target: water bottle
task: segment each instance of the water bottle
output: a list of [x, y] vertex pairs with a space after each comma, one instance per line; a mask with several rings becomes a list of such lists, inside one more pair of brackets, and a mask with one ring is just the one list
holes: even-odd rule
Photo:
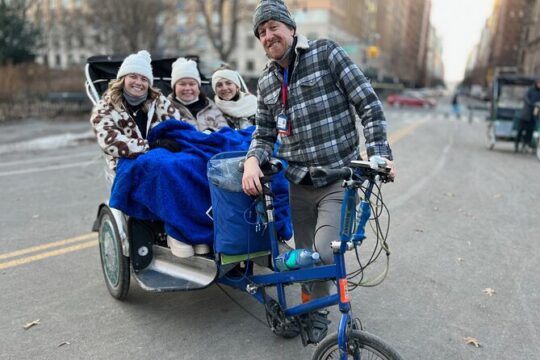
[[276, 268], [280, 271], [294, 270], [311, 266], [319, 262], [320, 256], [318, 252], [314, 252], [306, 249], [294, 249], [279, 255], [275, 260], [275, 264]]

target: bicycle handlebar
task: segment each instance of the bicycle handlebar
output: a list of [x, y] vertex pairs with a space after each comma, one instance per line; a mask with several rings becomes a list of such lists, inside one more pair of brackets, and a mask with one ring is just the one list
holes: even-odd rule
[[356, 175], [362, 178], [367, 178], [374, 180], [378, 175], [383, 182], [391, 181], [391, 179], [388, 175], [391, 169], [386, 166], [386, 159], [374, 155], [369, 161], [355, 160], [351, 161], [348, 167], [344, 167], [339, 169], [331, 169], [318, 167], [309, 169], [312, 177], [325, 177], [330, 183], [338, 180], [352, 180]]

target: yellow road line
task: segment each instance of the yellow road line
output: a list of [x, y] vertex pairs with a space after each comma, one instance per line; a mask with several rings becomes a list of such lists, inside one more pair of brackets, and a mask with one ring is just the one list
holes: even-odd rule
[[[10, 253], [0, 254], [0, 259], [6, 259], [44, 250], [50, 248], [57, 247], [73, 243], [82, 242], [79, 244], [55, 250], [2, 263], [0, 263], [0, 270], [17, 266], [59, 255], [92, 247], [98, 244], [96, 233], [90, 233], [75, 237], [50, 243], [32, 247], [11, 252]], [[389, 135], [389, 142], [394, 144], [410, 133], [416, 128], [427, 121], [425, 118], [424, 120], [413, 123]], [[366, 154], [364, 152], [361, 157], [365, 158]], [[84, 242], [81, 241], [92, 239], [92, 240]]]
[[36, 261], [55, 256], [61, 255], [67, 253], [76, 251], [96, 246], [99, 240], [95, 239], [90, 241], [85, 242], [75, 245], [51, 251], [39, 254], [18, 259], [3, 263], [0, 263], [0, 270], [1, 270], [21, 265]]
[[[396, 131], [388, 136], [388, 141], [390, 144], [394, 144], [406, 136], [410, 133], [416, 128], [423, 124], [427, 121], [427, 119], [423, 119], [423, 120], [413, 123], [410, 124]], [[367, 159], [367, 154], [365, 150], [360, 154], [363, 159]]]
[[426, 119], [422, 119], [422, 120], [411, 124], [398, 130], [395, 132], [389, 135], [389, 139], [388, 139], [390, 143], [395, 143], [397, 142], [410, 133], [416, 128], [423, 124], [428, 120]]
[[41, 245], [19, 250], [3, 254], [0, 254], [0, 260], [19, 256], [30, 253], [35, 252], [41, 251], [49, 248], [62, 246], [68, 244], [85, 240], [93, 239], [97, 238], [97, 233], [90, 233], [59, 241], [49, 243]]

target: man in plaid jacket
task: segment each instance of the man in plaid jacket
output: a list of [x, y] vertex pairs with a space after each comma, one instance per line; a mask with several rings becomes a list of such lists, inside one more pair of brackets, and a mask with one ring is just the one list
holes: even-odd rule
[[[268, 160], [278, 139], [281, 143], [277, 155], [289, 162], [285, 175], [290, 183], [290, 199], [296, 248], [312, 249], [319, 252], [323, 263], [333, 263], [333, 257], [330, 242], [339, 239], [340, 216], [343, 191], [340, 181], [330, 183], [324, 178], [312, 177], [309, 171], [312, 167], [340, 168], [359, 158], [359, 139], [355, 124], [357, 114], [362, 124], [368, 157], [378, 155], [386, 158], [391, 169], [391, 176], [395, 176], [392, 153], [387, 140], [386, 123], [381, 104], [370, 84], [358, 67], [354, 64], [342, 48], [334, 42], [326, 39], [310, 41], [296, 32], [296, 25], [282, 0], [262, 0], [254, 11], [253, 22], [255, 35], [260, 41], [270, 61], [258, 81], [258, 107], [256, 115], [256, 128], [250, 148], [246, 158], [242, 183], [244, 191], [250, 195], [256, 195], [262, 191], [260, 180], [262, 174], [259, 165]], [[329, 282], [321, 282], [302, 287], [302, 301], [329, 295]]]

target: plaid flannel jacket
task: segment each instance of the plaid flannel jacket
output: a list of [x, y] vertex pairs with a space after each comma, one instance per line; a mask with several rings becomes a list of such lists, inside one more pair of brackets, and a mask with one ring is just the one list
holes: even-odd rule
[[[291, 135], [282, 136], [277, 156], [289, 162], [286, 172], [287, 178], [297, 185], [307, 173], [310, 167], [322, 167], [337, 168], [345, 166], [352, 160], [360, 159], [355, 113], [359, 116], [363, 129], [368, 157], [376, 154], [392, 160], [392, 154], [386, 136], [386, 123], [381, 104], [369, 82], [340, 46], [334, 42], [326, 39], [309, 41], [303, 35], [298, 35], [295, 64], [289, 85], [287, 104], [285, 111], [291, 126]], [[281, 88], [283, 77], [280, 67], [273, 60], [266, 67], [258, 82], [258, 107], [256, 117], [256, 128], [247, 157], [254, 156], [262, 163], [269, 159], [278, 136], [276, 125], [276, 117], [282, 110]], [[327, 185], [326, 179], [312, 178], [314, 186], [319, 187]]]

